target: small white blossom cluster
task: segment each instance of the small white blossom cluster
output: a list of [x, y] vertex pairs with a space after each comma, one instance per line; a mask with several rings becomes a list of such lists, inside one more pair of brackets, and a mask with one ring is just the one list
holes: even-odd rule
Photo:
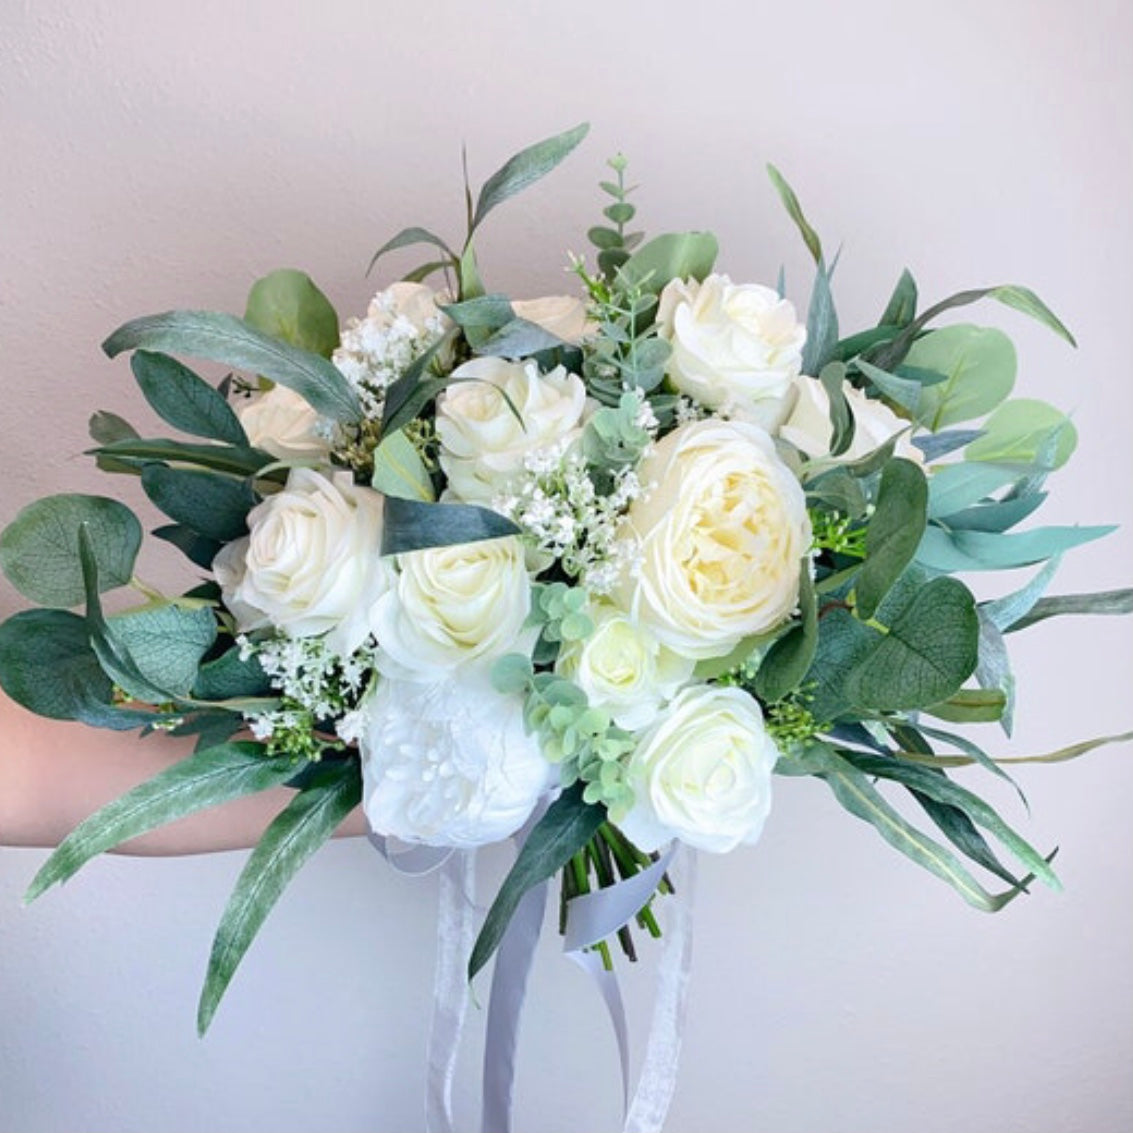
[[260, 740], [277, 738], [318, 721], [345, 718], [364, 692], [374, 668], [373, 650], [366, 645], [345, 657], [336, 654], [322, 637], [293, 638], [282, 636], [254, 642], [245, 635], [239, 635], [240, 658], [245, 660], [254, 655], [273, 685], [281, 693], [282, 705], [271, 712], [250, 714], [246, 717], [251, 731]]
[[399, 284], [379, 292], [371, 301], [365, 319], [350, 319], [341, 334], [340, 345], [334, 352], [332, 361], [358, 394], [366, 418], [381, 419], [385, 390], [442, 337], [449, 323], [435, 304], [432, 291], [419, 285]]
[[634, 540], [618, 536], [621, 521], [630, 504], [641, 495], [642, 487], [634, 468], [624, 468], [613, 474], [613, 484], [609, 492], [600, 492], [582, 455], [572, 448], [564, 453], [561, 446], [552, 446], [526, 454], [523, 472], [512, 481], [510, 492], [497, 497], [491, 506], [515, 522], [538, 552], [557, 558], [568, 575], [581, 578], [587, 589], [598, 595], [608, 594], [636, 552]]

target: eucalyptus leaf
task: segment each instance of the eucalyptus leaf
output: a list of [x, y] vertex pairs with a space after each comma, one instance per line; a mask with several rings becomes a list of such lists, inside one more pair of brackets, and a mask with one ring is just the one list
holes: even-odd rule
[[980, 628], [979, 647], [979, 658], [975, 672], [976, 681], [980, 689], [999, 692], [1004, 699], [998, 720], [1007, 737], [1012, 734], [1015, 702], [1015, 681], [1009, 655], [1003, 635], [982, 607], [977, 607]]
[[161, 438], [152, 439], [128, 438], [91, 450], [100, 457], [106, 456], [134, 466], [138, 472], [147, 463], [158, 462], [202, 468], [238, 476], [255, 476], [269, 465], [275, 463], [276, 458], [263, 450], [244, 446], [187, 443]]
[[380, 258], [390, 252], [407, 247], [424, 244], [435, 246], [445, 254], [448, 263], [455, 267], [460, 259], [443, 239], [422, 227], [415, 226], [405, 228], [383, 244], [374, 254], [366, 270], [368, 276]]
[[381, 555], [393, 555], [425, 548], [475, 542], [519, 533], [519, 528], [508, 519], [489, 509], [474, 505], [446, 503], [430, 503], [394, 497], [385, 497]]
[[854, 703], [867, 710], [892, 711], [920, 708], [943, 701], [953, 694], [974, 671], [978, 658], [978, 620], [971, 592], [955, 578], [936, 578], [919, 589], [867, 656], [856, 663], [846, 678], [846, 693]]
[[673, 279], [686, 280], [690, 278], [701, 281], [712, 271], [718, 251], [716, 236], [707, 232], [685, 232], [661, 235], [647, 242], [631, 255], [618, 270], [618, 282], [622, 289], [628, 291], [638, 288], [656, 295]]
[[152, 605], [110, 616], [107, 620], [109, 631], [120, 648], [126, 652], [143, 677], [153, 685], [181, 697], [189, 695], [196, 680], [201, 660], [216, 640], [216, 620], [210, 608], [187, 608], [171, 603], [162, 605]]
[[915, 319], [918, 295], [916, 282], [907, 268], [903, 271], [879, 321], [879, 326], [890, 327], [904, 327]]
[[926, 706], [923, 711], [927, 714], [952, 723], [969, 723], [996, 722], [1000, 720], [1006, 707], [1006, 694], [1001, 688], [981, 689], [960, 689], [947, 699], [936, 704]]
[[192, 689], [194, 701], [219, 701], [240, 698], [269, 696], [273, 690], [272, 683], [255, 654], [243, 655], [240, 646], [234, 646], [217, 657], [200, 666]]
[[959, 808], [942, 803], [914, 789], [910, 789], [910, 793], [922, 807], [937, 827], [961, 853], [1011, 886], [1025, 890], [1025, 883], [1018, 878], [1001, 863], [969, 817]]
[[121, 417], [109, 411], [100, 410], [92, 414], [88, 423], [88, 432], [92, 440], [99, 444], [107, 444], [122, 440], [136, 438], [140, 435], [130, 424]]
[[266, 756], [261, 744], [242, 742], [226, 744], [194, 754], [166, 769], [110, 803], [82, 822], [58, 847], [34, 877], [24, 900], [31, 901], [55, 884], [64, 882], [97, 855], [187, 815], [285, 783], [296, 773], [292, 756]]
[[333, 306], [307, 273], [293, 269], [278, 269], [259, 279], [252, 285], [247, 298], [244, 319], [246, 323], [264, 333], [298, 348], [329, 359], [339, 344], [339, 320]]
[[956, 430], [944, 430], [935, 434], [922, 434], [912, 438], [912, 442], [922, 453], [927, 463], [931, 463], [943, 456], [963, 448], [984, 434], [982, 430]]
[[1060, 566], [1060, 556], [1052, 558], [1022, 587], [998, 598], [981, 603], [979, 610], [981, 618], [1001, 632], [1005, 632], [1028, 614], [1042, 596]]
[[112, 704], [113, 683], [103, 670], [91, 646], [85, 620], [78, 615], [58, 609], [33, 609], [18, 613], [0, 625], [0, 685], [11, 699], [40, 716], [60, 720], [76, 720], [89, 725], [117, 730], [128, 730], [153, 723], [156, 718], [152, 713], [116, 707]]
[[210, 571], [216, 558], [224, 544], [214, 539], [207, 538], [190, 528], [181, 524], [166, 524], [150, 531], [153, 536], [171, 544], [183, 553], [193, 564]]
[[782, 699], [802, 683], [814, 659], [818, 643], [818, 620], [815, 590], [810, 573], [810, 562], [808, 557], [802, 561], [799, 579], [799, 595], [800, 621], [770, 646], [756, 673], [755, 690], [762, 700], [771, 703]]
[[837, 799], [848, 812], [872, 825], [887, 842], [914, 862], [948, 883], [971, 905], [983, 911], [997, 911], [1017, 895], [1018, 889], [993, 895], [980, 885], [954, 854], [912, 826], [888, 803], [866, 775], [833, 751], [828, 751], [818, 774], [830, 787]]
[[516, 359], [524, 359], [541, 351], [554, 349], [565, 345], [563, 340], [538, 324], [522, 318], [514, 318], [487, 337], [476, 342], [474, 347], [478, 355]]
[[985, 415], [994, 409], [1008, 396], [1014, 384], [1017, 365], [1015, 349], [1010, 339], [998, 329], [959, 324], [929, 332], [912, 344], [905, 359], [908, 365], [944, 375], [945, 381], [923, 388], [917, 417], [933, 432]]
[[142, 468], [142, 486], [150, 500], [169, 518], [211, 540], [227, 543], [247, 533], [246, 516], [259, 500], [248, 482], [202, 470], [174, 468], [155, 463]]
[[983, 500], [995, 492], [1018, 479], [1025, 470], [1012, 466], [965, 461], [940, 468], [934, 471], [928, 486], [928, 517], [939, 518], [957, 513]]
[[1007, 400], [995, 410], [983, 425], [983, 435], [967, 447], [964, 458], [969, 461], [1004, 462], [1021, 465], [1038, 463], [1053, 449], [1046, 471], [1061, 467], [1071, 456], [1077, 444], [1077, 431], [1068, 416], [1042, 400], [1020, 398]]
[[838, 321], [830, 281], [830, 273], [821, 261], [817, 267], [808, 308], [806, 327], [806, 338], [801, 365], [803, 374], [819, 373], [834, 359], [838, 338]]
[[266, 830], [242, 871], [223, 914], [214, 942], [198, 1010], [198, 1032], [204, 1035], [239, 964], [270, 911], [298, 870], [333, 833], [361, 799], [361, 776], [356, 759], [321, 766], [306, 785]]
[[572, 129], [529, 146], [512, 157], [485, 182], [478, 196], [469, 231], [469, 238], [491, 210], [543, 177], [563, 161], [586, 136], [590, 125], [583, 123]]
[[[844, 391], [846, 375], [846, 366], [838, 362], [830, 362], [823, 366], [819, 375], [819, 380], [827, 396], [831, 435], [829, 446], [829, 455], [833, 457], [842, 456], [850, 447], [854, 439], [855, 422]], [[809, 372], [804, 366], [804, 372]]]
[[530, 889], [551, 877], [571, 859], [590, 839], [606, 819], [605, 807], [583, 802], [583, 789], [580, 783], [567, 789], [552, 803], [543, 817], [535, 826], [520, 850], [515, 863], [502, 884], [488, 912], [469, 959], [468, 977], [471, 981], [496, 951], [520, 901]]
[[969, 507], [963, 511], [941, 517], [941, 525], [952, 530], [972, 530], [995, 533], [1002, 533], [1012, 528], [1038, 510], [1046, 498], [1046, 492], [1030, 491], [1019, 494], [1009, 493], [1001, 500], [985, 502]]
[[866, 534], [866, 557], [855, 582], [854, 601], [859, 616], [867, 619], [873, 616], [881, 602], [916, 554], [924, 529], [929, 487], [919, 465], [898, 457], [886, 464], [882, 473], [874, 513], [870, 519]]
[[318, 412], [339, 422], [352, 423], [360, 420], [362, 413], [357, 394], [334, 365], [320, 355], [292, 346], [258, 330], [244, 321], [226, 314], [196, 311], [172, 311], [133, 320], [120, 327], [107, 338], [102, 347], [111, 358], [126, 350], [139, 349], [191, 356], [218, 362], [249, 373], [262, 375], [297, 392]]
[[945, 531], [930, 524], [917, 551], [917, 561], [930, 569], [946, 573], [1016, 568], [1038, 563], [1111, 533], [1116, 527], [1110, 526], [1086, 527], [1082, 526], [1046, 527], [1015, 533], [993, 533], [974, 530]]
[[787, 181], [773, 164], [767, 164], [767, 170], [769, 177], [789, 215], [796, 225], [809, 252], [817, 264], [821, 264], [823, 257], [821, 242], [817, 233], [807, 220], [797, 196]]
[[1051, 617], [1069, 615], [1120, 615], [1133, 613], [1133, 587], [1096, 593], [1053, 596], [1037, 600], [1026, 614], [1020, 616], [1004, 628], [1004, 632], [1015, 632]]
[[249, 446], [248, 438], [236, 414], [224, 396], [182, 363], [163, 353], [139, 350], [131, 357], [131, 370], [148, 403], [163, 420], [184, 433], [243, 447]]
[[374, 467], [371, 486], [386, 496], [413, 499], [424, 502], [433, 502], [434, 494], [432, 482], [421, 456], [402, 430], [398, 430], [385, 436], [374, 453]]
[[76, 606], [84, 600], [85, 586], [78, 554], [80, 529], [86, 528], [103, 591], [129, 584], [143, 534], [138, 520], [126, 506], [111, 498], [78, 494], [62, 494], [43, 498], [25, 506], [0, 535], [0, 568], [20, 593], [37, 604], [63, 608]]

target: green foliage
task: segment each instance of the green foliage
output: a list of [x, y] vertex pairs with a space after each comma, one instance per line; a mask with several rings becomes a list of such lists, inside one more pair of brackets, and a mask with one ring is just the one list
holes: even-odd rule
[[817, 233], [806, 219], [796, 194], [786, 180], [774, 165], [768, 163], [767, 170], [769, 177], [789, 215], [796, 225], [817, 266], [823, 263], [823, 252], [820, 239]]
[[804, 558], [800, 566], [799, 599], [800, 620], [771, 645], [759, 665], [754, 682], [754, 690], [764, 702], [778, 702], [797, 690], [812, 664], [818, 645], [818, 619], [816, 597], [810, 573], [809, 558]]
[[388, 496], [385, 500], [381, 555], [392, 555], [425, 548], [475, 542], [519, 533], [519, 529], [509, 520], [490, 509], [474, 505], [447, 503], [431, 503]]
[[244, 321], [225, 314], [194, 311], [172, 311], [133, 320], [118, 328], [103, 343], [103, 351], [112, 358], [127, 350], [140, 349], [201, 358], [221, 363], [251, 374], [259, 374], [294, 390], [323, 415], [344, 423], [356, 422], [362, 415], [357, 396], [347, 381], [327, 359], [264, 333]]
[[423, 502], [431, 502], [435, 499], [431, 477], [420, 455], [403, 429], [386, 435], [374, 453], [371, 483], [374, 488], [388, 497], [396, 497], [417, 500]]
[[658, 295], [669, 282], [675, 279], [690, 279], [702, 280], [712, 271], [718, 252], [718, 244], [715, 236], [707, 232], [683, 232], [663, 235], [650, 240], [633, 253], [618, 269], [615, 288], [625, 294], [640, 290], [644, 294]]
[[110, 803], [81, 823], [57, 848], [33, 879], [24, 900], [31, 901], [55, 884], [66, 881], [96, 855], [185, 816], [285, 783], [296, 773], [293, 760], [266, 757], [260, 744], [241, 742], [218, 746], [195, 754], [166, 769]]
[[291, 269], [279, 269], [256, 281], [249, 291], [244, 318], [246, 323], [264, 333], [298, 348], [329, 359], [339, 344], [339, 324], [337, 315], [329, 300], [306, 273]]
[[[139, 473], [148, 464], [157, 462], [201, 468], [235, 476], [255, 476], [276, 460], [273, 456], [261, 450], [249, 447], [218, 444], [195, 444], [166, 439], [125, 438], [91, 450], [99, 459], [100, 468], [104, 457], [114, 462], [113, 471], [129, 470]], [[280, 480], [279, 473], [268, 473], [266, 478]]]
[[1049, 458], [1049, 469], [1061, 467], [1071, 456], [1077, 444], [1077, 431], [1068, 416], [1045, 402], [1034, 399], [1010, 399], [999, 406], [983, 424], [983, 435], [967, 446], [964, 456], [967, 461], [1006, 462], [1018, 465], [1036, 464], [1046, 459], [1053, 440], [1053, 450]]
[[[147, 401], [163, 420], [184, 433], [247, 448], [249, 442], [236, 414], [223, 395], [184, 365], [165, 354], [138, 349], [131, 358], [131, 369]], [[102, 428], [103, 442], [138, 436], [131, 428], [128, 433], [118, 428], [112, 431]]]
[[606, 225], [592, 227], [588, 232], [588, 239], [598, 250], [598, 267], [607, 282], [613, 282], [620, 267], [626, 262], [634, 248], [639, 245], [643, 237], [642, 232], [626, 232], [626, 227], [636, 214], [636, 208], [627, 200], [632, 189], [626, 186], [624, 175], [628, 164], [625, 157], [620, 154], [608, 160], [607, 165], [615, 172], [616, 182], [602, 181], [600, 187], [614, 202], [603, 209], [603, 215], [613, 227]]
[[86, 529], [103, 591], [129, 584], [143, 535], [138, 520], [125, 505], [106, 497], [77, 494], [61, 494], [40, 499], [25, 507], [0, 535], [0, 568], [22, 595], [41, 605], [64, 608], [76, 606], [84, 599], [85, 590], [83, 573], [79, 558], [79, 532]]
[[586, 612], [590, 594], [583, 588], [559, 581], [546, 584], [536, 583], [533, 587], [536, 601], [534, 614], [542, 626], [542, 636], [550, 641], [581, 641], [593, 633], [594, 624]]
[[915, 319], [918, 296], [917, 284], [908, 269], [904, 269], [879, 321], [880, 327], [905, 327]]
[[216, 640], [216, 620], [210, 608], [186, 608], [172, 603], [143, 607], [110, 616], [106, 622], [107, 630], [114, 643], [130, 660], [148, 684], [178, 698], [189, 697], [197, 679], [200, 662]]
[[588, 842], [605, 820], [604, 808], [583, 802], [581, 785], [566, 789], [551, 805], [544, 816], [535, 826], [520, 850], [515, 863], [502, 884], [488, 912], [471, 954], [468, 967], [468, 977], [471, 981], [494, 954], [519, 903], [529, 890], [553, 876]]
[[641, 397], [632, 390], [625, 390], [616, 405], [600, 407], [590, 416], [583, 430], [582, 451], [592, 469], [609, 475], [621, 469], [635, 465], [652, 439], [652, 434], [639, 423], [643, 404]]
[[922, 388], [918, 416], [933, 432], [985, 415], [995, 408], [1012, 390], [1016, 373], [1016, 353], [1010, 339], [998, 329], [959, 324], [928, 333], [911, 345], [905, 360], [906, 365], [944, 375], [944, 382]]
[[241, 872], [224, 912], [214, 940], [198, 1010], [198, 1032], [205, 1034], [240, 961], [286, 886], [314, 852], [330, 838], [352, 809], [361, 801], [362, 788], [358, 761], [354, 759], [322, 765], [267, 829]]
[[246, 480], [239, 480], [205, 470], [174, 468], [158, 463], [148, 463], [141, 469], [141, 480], [144, 491], [153, 504], [175, 522], [208, 539], [223, 543], [239, 538], [247, 532], [247, 513], [258, 503], [258, 497]]

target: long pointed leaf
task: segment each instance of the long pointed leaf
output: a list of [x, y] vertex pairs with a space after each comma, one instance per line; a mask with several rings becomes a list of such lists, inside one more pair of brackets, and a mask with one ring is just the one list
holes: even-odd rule
[[241, 319], [222, 313], [194, 311], [170, 311], [133, 320], [118, 328], [101, 345], [110, 358], [129, 349], [144, 349], [208, 359], [254, 374], [261, 374], [297, 392], [319, 412], [337, 421], [352, 423], [363, 415], [357, 396], [347, 381], [331, 362], [317, 354], [295, 347], [257, 330]]
[[771, 164], [767, 164], [767, 170], [769, 177], [789, 215], [798, 228], [806, 245], [817, 265], [822, 262], [823, 256], [820, 238], [806, 218], [796, 194], [777, 168]]
[[583, 123], [574, 128], [528, 147], [513, 156], [485, 182], [479, 194], [470, 227], [469, 238], [491, 210], [546, 175], [568, 156], [587, 134], [590, 125]]
[[473, 979], [495, 952], [522, 897], [534, 886], [554, 875], [591, 837], [606, 818], [605, 808], [584, 803], [580, 783], [563, 792], [550, 807], [524, 843], [511, 870], [505, 879], [488, 913], [469, 960], [468, 979]]
[[1054, 596], [1037, 600], [1027, 613], [1004, 628], [1004, 632], [1014, 632], [1051, 617], [1066, 615], [1120, 615], [1133, 613], [1133, 588], [1121, 589], [1095, 593]]
[[131, 839], [190, 814], [284, 783], [296, 774], [295, 760], [289, 756], [265, 756], [261, 745], [249, 742], [223, 744], [193, 755], [154, 776], [88, 817], [61, 843], [33, 879], [24, 900], [31, 901], [53, 885], [66, 881], [95, 856]]
[[265, 832], [242, 871], [225, 910], [212, 947], [207, 974], [198, 1009], [198, 1031], [205, 1034], [236, 969], [266, 917], [290, 881], [313, 853], [330, 838], [336, 829], [361, 799], [361, 776], [356, 760], [321, 768]]

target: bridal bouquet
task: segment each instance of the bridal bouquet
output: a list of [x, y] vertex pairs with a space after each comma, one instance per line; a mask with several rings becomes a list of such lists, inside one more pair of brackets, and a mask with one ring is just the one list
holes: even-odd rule
[[[182, 551], [199, 578], [183, 595], [160, 595], [134, 577], [142, 526], [126, 505], [101, 495], [61, 494], [30, 504], [1, 536], [0, 564], [34, 607], [0, 626], [0, 682], [13, 699], [47, 717], [197, 737], [195, 753], [82, 823], [52, 855], [30, 887], [34, 897], [116, 844], [190, 812], [284, 783], [295, 793], [248, 860], [217, 932], [199, 1012], [205, 1030], [240, 959], [288, 880], [359, 802], [382, 844], [464, 849], [515, 837], [523, 845], [466, 958], [471, 977], [493, 956], [524, 893], [561, 871], [564, 917], [577, 899], [649, 872], [647, 888], [609, 931], [632, 956], [631, 923], [657, 936], [655, 906], [671, 888], [660, 853], [675, 842], [716, 854], [756, 841], [769, 815], [774, 775], [812, 776], [898, 850], [984, 910], [998, 910], [1035, 880], [1058, 885], [1049, 861], [948, 770], [974, 762], [998, 777], [1006, 772], [955, 725], [996, 720], [1009, 733], [1014, 702], [1008, 636], [1054, 614], [1128, 612], [1131, 592], [1043, 597], [1061, 555], [1110, 529], [1028, 523], [1076, 442], [1075, 426], [1058, 408], [1013, 394], [1017, 356], [1002, 330], [937, 317], [985, 298], [1032, 316], [1072, 345], [1071, 333], [1031, 290], [1012, 285], [965, 291], [924, 308], [906, 271], [871, 326], [844, 333], [835, 314], [831, 263], [786, 181], [772, 168], [770, 177], [816, 264], [805, 317], [778, 286], [735, 281], [717, 269], [717, 241], [706, 231], [642, 236], [621, 157], [611, 160], [593, 259], [571, 258], [576, 295], [518, 300], [487, 288], [478, 271], [474, 239], [496, 206], [555, 167], [585, 135], [581, 127], [522, 150], [468, 197], [467, 236], [453, 243], [417, 226], [397, 233], [373, 257], [422, 246], [428, 258], [343, 326], [320, 289], [300, 271], [278, 271], [253, 284], [243, 318], [188, 310], [152, 315], [124, 324], [103, 343], [109, 357], [127, 353], [141, 393], [174, 435], [147, 437], [110, 412], [90, 419], [99, 469], [134, 477], [168, 522], [151, 533]], [[966, 579], [985, 572], [1035, 567], [1019, 590], [980, 602]], [[216, 386], [176, 358], [205, 359], [231, 370]], [[103, 594], [131, 587], [142, 603], [104, 609]], [[920, 824], [889, 793], [916, 800]], [[605, 939], [591, 953], [613, 964]]]

